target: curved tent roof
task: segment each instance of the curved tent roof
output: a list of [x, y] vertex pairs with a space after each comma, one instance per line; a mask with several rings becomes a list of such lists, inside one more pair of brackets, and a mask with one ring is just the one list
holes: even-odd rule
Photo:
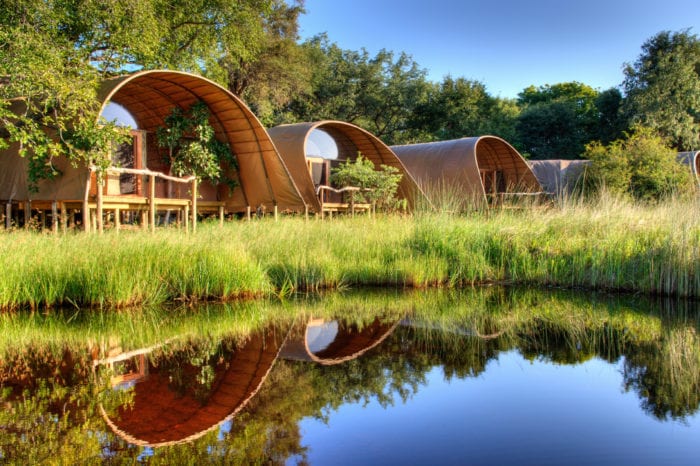
[[385, 165], [397, 168], [403, 176], [399, 186], [398, 194], [400, 198], [407, 199], [412, 205], [420, 197], [424, 196], [410, 173], [388, 146], [370, 132], [350, 123], [329, 120], [324, 121], [282, 125], [269, 129], [268, 132], [280, 154], [288, 166], [294, 180], [307, 204], [318, 213], [322, 209], [316, 194], [314, 184], [306, 164], [307, 145], [310, 134], [315, 130], [322, 130], [333, 138], [338, 148], [338, 159], [357, 159], [358, 152], [377, 166]]
[[528, 163], [534, 174], [546, 192], [555, 194], [570, 193], [578, 186], [587, 166], [590, 164], [590, 160], [530, 160]]
[[156, 447], [170, 445], [195, 440], [235, 416], [259, 390], [270, 371], [281, 347], [281, 336], [273, 331], [266, 331], [251, 336], [244, 345], [236, 350], [231, 359], [215, 367], [215, 377], [204, 400], [196, 396], [192, 389], [187, 389], [182, 394], [172, 387], [171, 374], [156, 367], [149, 367], [148, 375], [135, 383], [133, 401], [125, 406], [119, 407], [114, 415], [109, 415], [102, 409], [103, 417], [115, 433], [130, 443], [136, 445]]
[[247, 206], [255, 207], [261, 204], [271, 207], [276, 204], [283, 209], [304, 210], [304, 203], [284, 163], [261, 123], [244, 103], [233, 94], [212, 81], [192, 74], [174, 71], [146, 71], [105, 81], [99, 94], [103, 109], [110, 100], [124, 107], [135, 119], [140, 129], [153, 131], [164, 124], [165, 119], [174, 107], [188, 108], [199, 100], [207, 104], [211, 113], [210, 122], [214, 128], [217, 139], [228, 143], [238, 160], [240, 189], [236, 189], [230, 199], [222, 195], [228, 209], [234, 211], [245, 211]]
[[500, 170], [509, 189], [519, 192], [539, 192], [542, 188], [524, 158], [509, 144], [503, 139], [493, 136], [480, 136], [444, 141], [390, 147], [425, 191], [445, 186], [451, 189], [456, 189], [466, 197], [480, 203], [486, 200], [486, 192], [479, 170]]
[[678, 160], [687, 165], [689, 165], [692, 171], [699, 183], [700, 183], [700, 151], [691, 151], [687, 152], [682, 152], [678, 154]]
[[[311, 319], [302, 327], [292, 331], [288, 339], [280, 351], [280, 357], [287, 359], [314, 362], [324, 365], [333, 365], [356, 359], [381, 343], [394, 331], [400, 321], [390, 322], [384, 322], [377, 318], [370, 324], [361, 329], [354, 325], [347, 325], [338, 321], [326, 321], [322, 319]], [[318, 341], [322, 341], [322, 347], [316, 348]]]
[[[126, 109], [134, 118], [140, 130], [153, 131], [164, 125], [165, 119], [174, 107], [186, 109], [199, 100], [205, 102], [211, 113], [210, 120], [217, 138], [223, 142], [227, 142], [238, 159], [240, 188], [235, 189], [233, 196], [221, 195], [229, 211], [245, 211], [247, 206], [255, 207], [262, 204], [269, 207], [276, 205], [283, 209], [303, 210], [305, 205], [286, 167], [261, 123], [240, 99], [214, 82], [196, 75], [176, 71], [154, 70], [140, 72], [105, 80], [98, 91], [98, 97], [103, 110], [109, 102], [117, 103]], [[27, 191], [27, 161], [17, 155], [18, 146], [14, 145], [0, 156], [0, 199], [64, 200], [82, 198], [88, 173], [84, 166], [73, 170], [66, 161], [58, 161], [64, 174], [58, 180], [41, 182], [39, 193], [31, 194]]]

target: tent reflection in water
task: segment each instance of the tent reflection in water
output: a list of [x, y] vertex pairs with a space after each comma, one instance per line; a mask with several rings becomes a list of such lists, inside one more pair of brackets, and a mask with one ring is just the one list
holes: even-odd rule
[[339, 364], [359, 357], [380, 344], [394, 331], [400, 320], [386, 322], [377, 318], [363, 327], [334, 320], [312, 319], [297, 326], [288, 332], [280, 329], [268, 329], [249, 336], [229, 354], [217, 357], [208, 384], [202, 385], [201, 368], [190, 363], [192, 350], [172, 350], [172, 343], [125, 353], [119, 353], [94, 362], [97, 371], [112, 370], [111, 384], [114, 389], [130, 389], [134, 395], [132, 401], [110, 413], [102, 409], [103, 418], [114, 432], [129, 443], [141, 446], [158, 447], [190, 442], [217, 428], [237, 415], [258, 392], [267, 378], [277, 358], [315, 362], [324, 365]]
[[96, 362], [97, 371], [108, 367], [122, 373], [111, 378], [115, 389], [133, 389], [133, 401], [129, 405], [120, 407], [113, 413], [102, 412], [107, 423], [115, 433], [130, 443], [135, 445], [157, 447], [192, 441], [221, 425], [235, 416], [261, 388], [277, 357], [286, 333], [267, 330], [249, 336], [243, 344], [235, 348], [230, 355], [218, 359], [206, 385], [202, 387], [200, 368], [188, 363], [178, 364], [177, 368], [167, 367], [167, 358], [173, 355], [165, 355], [158, 365], [153, 364], [152, 357], [168, 345], [114, 356]]
[[401, 320], [386, 321], [376, 318], [370, 323], [361, 328], [354, 324], [348, 324], [335, 320], [313, 319], [293, 329], [280, 352], [280, 357], [284, 359], [313, 362], [324, 365], [333, 365], [356, 359], [382, 343], [395, 329]]
[[[331, 183], [331, 170], [343, 162], [356, 160], [359, 154], [374, 164], [377, 169], [382, 165], [393, 167], [402, 175], [397, 194], [398, 198], [406, 200], [410, 209], [424, 195], [406, 168], [389, 147], [374, 135], [353, 124], [337, 121], [320, 121], [315, 122], [281, 125], [267, 130], [270, 136], [289, 169], [292, 176], [310, 210], [316, 213], [330, 212], [347, 210], [348, 206], [339, 194], [323, 188], [339, 188]], [[357, 208], [367, 209], [366, 205]]]
[[[108, 173], [107, 183], [98, 191], [94, 174], [85, 165], [73, 166], [65, 158], [54, 161], [61, 174], [57, 179], [39, 181], [37, 193], [29, 190], [28, 159], [19, 156], [19, 145], [15, 144], [0, 153], [0, 201], [16, 210], [39, 210], [52, 209], [52, 223], [56, 224], [57, 210], [80, 211], [84, 206], [83, 201], [87, 198], [89, 209], [94, 214], [99, 199], [104, 200], [104, 210], [145, 211], [154, 203], [159, 210], [187, 208], [220, 212], [240, 213], [262, 206], [270, 212], [277, 209], [304, 212], [305, 204], [286, 167], [261, 123], [242, 101], [224, 88], [210, 80], [184, 72], [155, 70], [140, 72], [106, 80], [102, 84], [98, 94], [103, 113], [109, 104], [116, 104], [131, 116], [138, 127], [132, 132], [133, 144], [116, 149], [112, 162], [118, 168], [155, 173], [156, 177], [138, 173]], [[203, 181], [197, 188], [198, 198], [191, 199], [192, 186], [184, 185], [178, 189], [171, 188], [174, 181], [164, 179], [170, 170], [163, 149], [158, 146], [156, 131], [165, 126], [166, 117], [176, 108], [186, 111], [199, 102], [205, 104], [209, 112], [209, 122], [218, 141], [225, 144], [237, 160], [238, 169], [222, 165], [224, 178], [235, 181], [238, 185], [232, 192], [228, 183], [216, 185]]]
[[523, 157], [509, 144], [503, 139], [493, 136], [481, 136], [452, 140], [390, 147], [436, 205], [441, 195], [459, 199], [460, 208], [465, 209], [480, 207], [486, 203], [493, 205], [509, 200], [540, 195], [542, 188]]

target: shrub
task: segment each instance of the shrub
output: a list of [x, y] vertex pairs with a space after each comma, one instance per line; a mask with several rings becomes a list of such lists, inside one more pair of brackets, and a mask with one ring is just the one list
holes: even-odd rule
[[396, 168], [384, 165], [378, 170], [372, 161], [368, 160], [358, 153], [358, 157], [353, 161], [348, 161], [333, 169], [332, 178], [332, 184], [341, 187], [357, 187], [368, 190], [351, 194], [356, 202], [376, 202], [377, 207], [391, 210], [397, 207], [398, 203], [396, 195], [402, 176]]
[[598, 142], [589, 143], [583, 157], [592, 161], [589, 169], [588, 186], [598, 190], [604, 186], [608, 191], [621, 194], [627, 193], [640, 200], [656, 200], [675, 193], [689, 193], [694, 187], [690, 171], [678, 161], [676, 151], [668, 147], [664, 140], [650, 129], [637, 126], [632, 134], [626, 134], [626, 139], [617, 140], [606, 146]]

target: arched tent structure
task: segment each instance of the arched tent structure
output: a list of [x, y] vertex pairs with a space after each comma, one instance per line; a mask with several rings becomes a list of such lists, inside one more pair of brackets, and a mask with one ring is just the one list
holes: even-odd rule
[[500, 199], [507, 194], [536, 194], [542, 191], [539, 183], [524, 159], [514, 148], [503, 139], [493, 136], [482, 136], [452, 140], [390, 147], [426, 192], [445, 190], [452, 195], [460, 195], [464, 204], [474, 206], [481, 205], [490, 198]]
[[700, 185], [700, 151], [690, 151], [688, 152], [682, 152], [678, 154], [678, 160], [685, 164], [689, 166], [691, 170]]
[[[111, 102], [118, 104], [131, 114], [137, 123], [141, 140], [137, 143], [139, 151], [147, 152], [150, 156], [142, 155], [143, 168], [166, 173], [167, 167], [159, 154], [154, 132], [165, 124], [165, 119], [176, 106], [185, 110], [198, 101], [205, 102], [210, 112], [210, 122], [215, 132], [215, 137], [228, 145], [237, 158], [239, 167], [237, 174], [229, 171], [228, 176], [235, 176], [240, 185], [230, 195], [228, 186], [200, 186], [200, 200], [221, 203], [228, 212], [242, 212], [258, 206], [303, 211], [305, 204], [286, 166], [260, 122], [241, 100], [221, 86], [205, 78], [184, 72], [156, 70], [144, 71], [107, 80], [102, 83], [98, 96], [103, 109]], [[88, 167], [73, 167], [65, 160], [56, 162], [63, 173], [58, 179], [40, 182], [38, 192], [33, 193], [28, 190], [28, 161], [18, 155], [18, 146], [14, 145], [0, 155], [0, 201], [75, 201], [83, 199], [89, 174]], [[156, 197], [179, 197], [166, 192], [163, 183], [157, 187]]]
[[[378, 138], [369, 132], [353, 124], [339, 121], [320, 121], [314, 122], [282, 125], [269, 129], [268, 132], [289, 170], [305, 201], [314, 212], [322, 212], [321, 203], [316, 191], [319, 185], [329, 185], [328, 177], [331, 166], [341, 161], [355, 160], [359, 153], [378, 167], [384, 165], [394, 167], [403, 175], [397, 193], [399, 198], [407, 200], [410, 206], [414, 206], [416, 201], [424, 195], [403, 164], [390, 149]], [[331, 160], [322, 157], [315, 160], [309, 159], [309, 138], [316, 129], [326, 133], [333, 139], [338, 150], [337, 159]], [[316, 162], [322, 166], [316, 168]]]
[[[271, 330], [251, 335], [241, 347], [237, 348], [230, 358], [216, 365], [214, 369], [214, 377], [205, 393], [199, 393], [191, 387], [176, 387], [173, 377], [162, 363], [158, 366], [152, 365], [142, 352], [132, 352], [128, 356], [137, 360], [131, 364], [138, 369], [126, 379], [123, 375], [117, 379], [116, 387], [133, 386], [133, 401], [109, 414], [101, 407], [103, 417], [112, 430], [123, 439], [134, 445], [158, 447], [193, 441], [233, 418], [258, 392], [268, 375], [278, 355], [283, 337]], [[178, 379], [183, 379], [189, 374], [191, 378], [199, 374], [198, 368], [191, 367], [186, 363], [180, 362], [178, 366]], [[121, 357], [114, 357], [96, 362], [98, 370], [100, 366], [114, 364]], [[149, 348], [144, 354], [149, 354], [154, 348]]]
[[591, 162], [587, 160], [531, 160], [527, 162], [540, 183], [544, 191], [548, 193], [558, 195], [572, 193], [576, 188], [581, 189], [586, 168]]
[[349, 325], [336, 320], [311, 319], [300, 327], [292, 330], [289, 337], [280, 351], [280, 357], [286, 359], [313, 362], [324, 365], [333, 365], [342, 363], [359, 357], [380, 344], [395, 330], [400, 321], [386, 322], [377, 318], [368, 325], [360, 329], [355, 324]]

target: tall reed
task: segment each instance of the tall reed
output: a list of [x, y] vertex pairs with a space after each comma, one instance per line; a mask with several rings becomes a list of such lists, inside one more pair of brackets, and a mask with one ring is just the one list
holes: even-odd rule
[[690, 297], [700, 297], [700, 201], [670, 201], [653, 205], [640, 205], [627, 200], [608, 196], [595, 201], [560, 200], [557, 206], [486, 210], [458, 214], [446, 210], [424, 211], [411, 216], [402, 215], [342, 217], [326, 221], [285, 218], [277, 222], [269, 218], [250, 222], [231, 222], [220, 228], [214, 224], [205, 224], [192, 236], [176, 230], [159, 230], [155, 235], [141, 232], [110, 232], [100, 235], [71, 234], [55, 236], [24, 232], [0, 233], [0, 309], [35, 308], [65, 305], [108, 307], [208, 299], [225, 300], [243, 297], [356, 286], [420, 287], [436, 286], [455, 287], [491, 282], [551, 285]]

